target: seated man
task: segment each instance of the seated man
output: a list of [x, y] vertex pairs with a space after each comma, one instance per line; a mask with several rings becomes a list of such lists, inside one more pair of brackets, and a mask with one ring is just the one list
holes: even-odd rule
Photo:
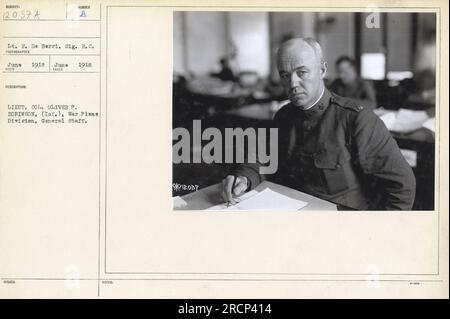
[[[278, 128], [278, 171], [270, 178], [274, 181], [337, 204], [339, 209], [348, 209], [411, 210], [415, 195], [415, 179], [412, 170], [403, 157], [395, 141], [382, 122], [373, 112], [352, 100], [335, 95], [326, 89], [323, 80], [327, 70], [327, 64], [323, 59], [321, 47], [316, 41], [310, 38], [299, 38], [286, 41], [278, 50], [278, 68], [281, 80], [290, 102], [276, 113], [272, 127]], [[258, 163], [246, 163], [237, 165], [223, 181], [222, 195], [226, 201], [234, 203], [233, 197], [256, 187], [266, 176], [259, 174]]]
[[342, 56], [336, 61], [336, 66], [338, 77], [330, 86], [331, 91], [341, 96], [351, 98], [361, 105], [368, 108], [375, 108], [376, 104], [376, 95], [374, 89], [370, 83], [361, 79], [358, 75], [354, 60], [346, 56]]

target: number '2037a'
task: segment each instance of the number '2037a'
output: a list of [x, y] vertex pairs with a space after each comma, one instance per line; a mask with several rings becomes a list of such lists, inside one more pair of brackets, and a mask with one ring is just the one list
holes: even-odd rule
[[39, 11], [23, 10], [15, 10], [11, 11], [9, 10], [3, 12], [3, 20], [36, 20], [40, 19], [40, 15]]

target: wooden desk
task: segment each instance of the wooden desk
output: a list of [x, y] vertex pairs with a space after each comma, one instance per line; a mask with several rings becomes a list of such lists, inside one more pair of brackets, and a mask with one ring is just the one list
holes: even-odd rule
[[[307, 202], [309, 204], [301, 210], [309, 211], [312, 210], [319, 210], [336, 211], [337, 209], [336, 205], [315, 197], [301, 192], [285, 186], [266, 181], [264, 181], [254, 189], [261, 192], [264, 188], [269, 188], [275, 191], [292, 198]], [[187, 202], [187, 206], [176, 210], [203, 210], [218, 204], [223, 203], [223, 200], [221, 196], [221, 184], [216, 184], [183, 196], [181, 198]]]

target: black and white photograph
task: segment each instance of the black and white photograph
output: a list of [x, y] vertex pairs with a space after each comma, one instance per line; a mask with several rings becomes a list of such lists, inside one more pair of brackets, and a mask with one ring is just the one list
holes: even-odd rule
[[[121, 299], [174, 299], [173, 306], [165, 307], [166, 317], [235, 317], [284, 315], [276, 301], [286, 299], [397, 299], [448, 298], [448, 155], [448, 1], [432, 0], [420, 3], [414, 0], [316, 1], [94, 0], [84, 3], [66, 1], [0, 0], [0, 67], [0, 298]], [[293, 304], [293, 315], [301, 315], [305, 310]]]
[[436, 14], [424, 12], [382, 12], [374, 8], [365, 12], [264, 12], [242, 11], [174, 11], [173, 18], [172, 162], [173, 168], [172, 192], [174, 210], [241, 211], [316, 211], [358, 210], [363, 211], [433, 211], [435, 207]]

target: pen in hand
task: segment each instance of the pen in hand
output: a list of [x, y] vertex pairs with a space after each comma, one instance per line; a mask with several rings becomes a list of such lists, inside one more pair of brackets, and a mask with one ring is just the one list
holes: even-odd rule
[[[222, 191], [221, 193], [223, 200], [224, 205], [227, 207], [234, 205], [240, 201], [239, 195], [240, 196], [249, 188], [247, 178], [243, 176], [234, 175], [228, 174], [222, 181]], [[237, 198], [232, 198], [235, 197]]]

